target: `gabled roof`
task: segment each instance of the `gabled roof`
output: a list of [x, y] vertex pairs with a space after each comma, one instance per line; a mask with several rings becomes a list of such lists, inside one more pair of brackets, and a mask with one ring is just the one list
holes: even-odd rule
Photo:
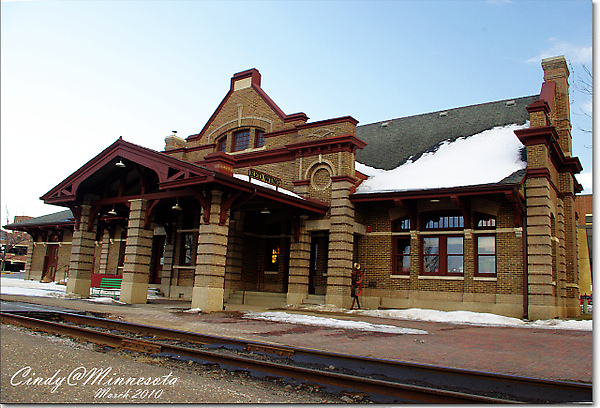
[[361, 163], [373, 167], [386, 170], [391, 170], [406, 162], [410, 157], [414, 161], [425, 153], [434, 151], [445, 141], [453, 141], [458, 138], [471, 136], [492, 128], [512, 124], [522, 125], [530, 118], [526, 108], [529, 104], [536, 100], [539, 96], [530, 96], [515, 99], [486, 103], [396, 119], [356, 127], [356, 136], [368, 144], [364, 149], [357, 151], [356, 160]]
[[81, 167], [40, 198], [49, 204], [63, 205], [76, 201], [78, 196], [80, 186], [85, 182], [93, 185], [99, 180], [105, 179], [111, 174], [118, 171], [114, 164], [122, 159], [148, 168], [157, 173], [158, 182], [163, 184], [176, 182], [185, 179], [202, 179], [212, 174], [211, 170], [132, 143], [119, 139]]

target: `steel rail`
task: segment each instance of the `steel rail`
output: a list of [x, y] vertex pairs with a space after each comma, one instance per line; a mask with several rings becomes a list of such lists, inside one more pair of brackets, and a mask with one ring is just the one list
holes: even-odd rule
[[278, 376], [304, 380], [311, 382], [371, 393], [389, 395], [410, 401], [418, 401], [428, 403], [514, 403], [515, 401], [419, 386], [410, 385], [306, 368], [271, 362], [259, 361], [246, 357], [226, 355], [210, 350], [192, 348], [134, 339], [115, 334], [53, 322], [2, 312], [1, 319], [3, 324], [11, 324], [55, 334], [65, 335], [76, 339], [89, 341], [101, 345], [148, 353], [181, 356], [201, 361], [208, 361], [222, 365], [237, 367], [250, 370], [263, 372]]
[[526, 377], [437, 366], [360, 356], [293, 347], [277, 344], [204, 334], [126, 322], [63, 312], [58, 312], [57, 316], [64, 320], [72, 323], [126, 331], [179, 341], [203, 344], [232, 345], [245, 348], [250, 351], [264, 352], [286, 357], [297, 356], [319, 357], [325, 359], [335, 359], [347, 361], [353, 361], [356, 365], [367, 363], [382, 367], [381, 371], [387, 372], [392, 369], [402, 368], [427, 373], [443, 373], [454, 376], [459, 376], [467, 380], [475, 379], [479, 380], [486, 379], [492, 381], [510, 384], [528, 384], [548, 388], [589, 393], [590, 401], [592, 396], [592, 384]]

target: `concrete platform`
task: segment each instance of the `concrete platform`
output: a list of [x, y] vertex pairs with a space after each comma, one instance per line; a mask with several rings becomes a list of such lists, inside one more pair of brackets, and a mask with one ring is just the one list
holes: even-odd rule
[[429, 334], [395, 334], [331, 328], [255, 320], [244, 318], [244, 311], [265, 311], [269, 308], [249, 305], [226, 305], [226, 311], [204, 314], [192, 314], [182, 312], [190, 308], [190, 302], [171, 300], [152, 300], [149, 304], [127, 305], [106, 305], [79, 299], [49, 298], [1, 295], [2, 300], [16, 300], [43, 305], [93, 312], [130, 322], [222, 336], [226, 336], [283, 345], [290, 345], [327, 351], [456, 368], [568, 381], [592, 382], [592, 368], [593, 334], [589, 331], [496, 327], [414, 321], [285, 309], [289, 313], [307, 314], [424, 330]]

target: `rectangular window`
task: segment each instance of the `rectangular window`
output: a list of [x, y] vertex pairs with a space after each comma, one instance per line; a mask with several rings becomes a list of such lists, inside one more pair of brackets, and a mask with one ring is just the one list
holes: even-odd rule
[[410, 237], [401, 237], [399, 238], [395, 238], [394, 259], [394, 274], [399, 275], [410, 275]]
[[449, 275], [456, 276], [464, 274], [464, 261], [463, 236], [437, 236], [435, 237], [424, 237], [422, 242], [423, 244], [423, 273], [430, 275]]
[[248, 130], [245, 130], [234, 133], [232, 151], [239, 151], [247, 149], [249, 147], [250, 135], [250, 131]]
[[440, 251], [439, 238], [435, 237], [423, 238], [423, 250], [424, 272], [432, 274], [439, 274], [440, 270]]
[[491, 276], [496, 274], [496, 257], [495, 236], [478, 236], [477, 239], [476, 255], [477, 263], [477, 274], [484, 276]]
[[191, 233], [183, 233], [182, 236], [180, 259], [179, 265], [188, 266], [192, 265], [192, 261], [194, 250], [194, 238], [195, 234]]

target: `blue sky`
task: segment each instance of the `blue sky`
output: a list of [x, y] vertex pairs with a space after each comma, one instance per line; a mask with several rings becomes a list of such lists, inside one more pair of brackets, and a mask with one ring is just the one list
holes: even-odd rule
[[[3, 1], [1, 5], [1, 103], [1, 179], [2, 223], [7, 214], [36, 216], [62, 210], [42, 203], [38, 198], [118, 138], [158, 150], [164, 149], [164, 138], [176, 129], [180, 137], [199, 132], [228, 90], [232, 74], [254, 67], [262, 73], [262, 87], [286, 113], [305, 112], [312, 121], [348, 115], [365, 124], [400, 117], [509, 98], [538, 94], [542, 84], [541, 58], [563, 54], [572, 66], [571, 83], [585, 76], [582, 65], [592, 68], [592, 1], [534, 1], [234, 1], [139, 1]], [[592, 136], [578, 128], [591, 128], [591, 100], [571, 87], [574, 154], [580, 157], [585, 173], [578, 179], [591, 193]]]

